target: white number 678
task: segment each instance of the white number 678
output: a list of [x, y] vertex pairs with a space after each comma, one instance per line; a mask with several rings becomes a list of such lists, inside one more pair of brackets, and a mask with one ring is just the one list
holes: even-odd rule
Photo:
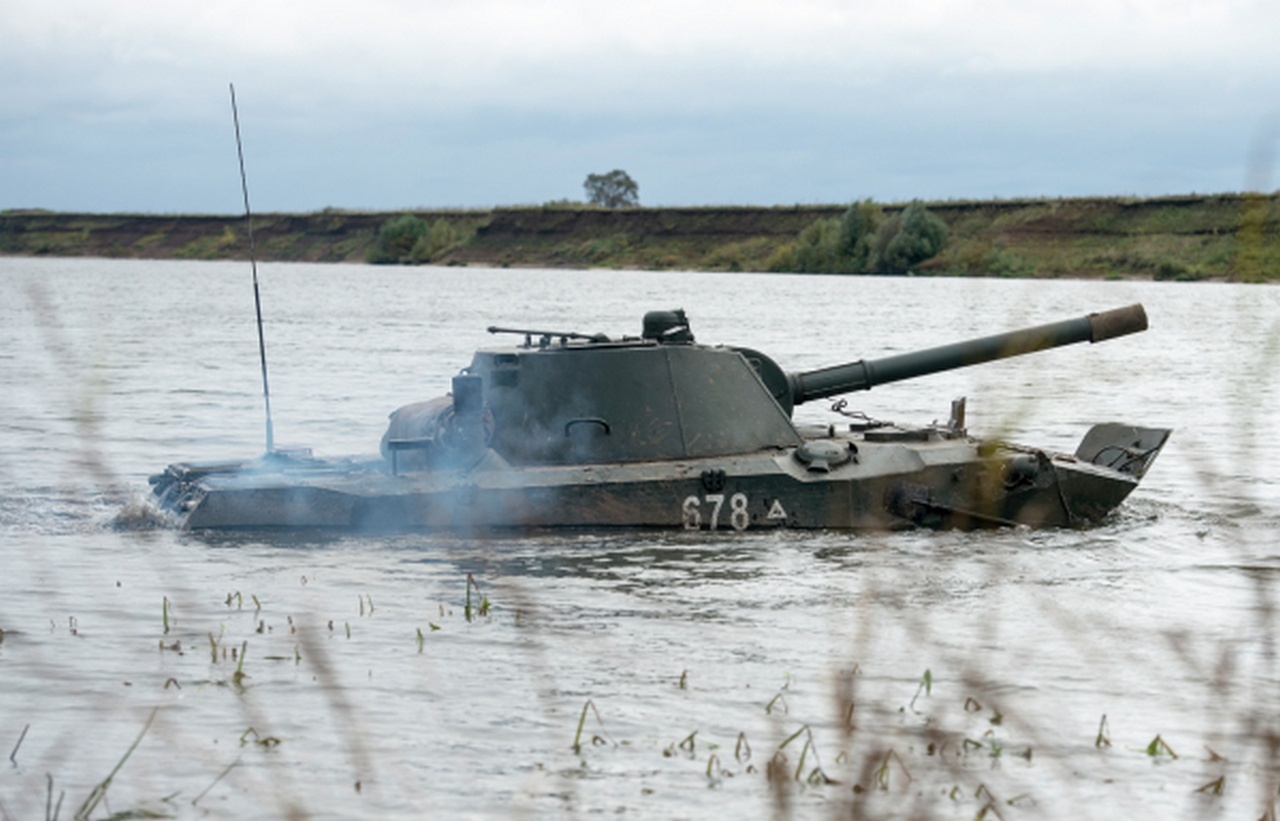
[[[685, 499], [682, 506], [682, 517], [683, 525], [686, 530], [698, 530], [702, 528], [703, 518], [701, 508], [703, 504], [711, 505], [708, 526], [708, 530], [717, 530], [719, 523], [719, 516], [725, 500], [724, 494], [708, 494], [701, 499], [697, 496], [690, 496]], [[729, 498], [730, 506], [729, 524], [737, 531], [745, 530], [749, 526], [750, 518], [747, 508], [748, 500], [744, 493], [735, 493]]]

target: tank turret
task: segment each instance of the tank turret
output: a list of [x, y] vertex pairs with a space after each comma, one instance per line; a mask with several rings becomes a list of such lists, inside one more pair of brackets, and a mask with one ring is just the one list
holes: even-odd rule
[[[799, 445], [802, 437], [790, 420], [794, 405], [910, 378], [1083, 341], [1096, 342], [1145, 329], [1148, 321], [1140, 304], [1088, 316], [876, 360], [863, 360], [805, 372], [786, 373], [770, 357], [751, 348], [697, 345], [684, 310], [651, 311], [644, 316], [641, 336], [612, 339], [603, 334], [492, 327], [490, 333], [523, 336], [523, 343], [514, 347], [477, 352], [465, 373], [478, 385], [462, 394], [455, 383], [454, 404], [438, 400], [406, 406], [393, 414], [382, 451], [398, 465], [441, 466], [475, 460], [443, 457], [460, 451], [449, 441], [481, 442], [476, 436], [464, 440], [448, 433], [454, 421], [478, 414], [477, 392], [482, 392], [487, 421], [483, 443], [511, 464], [584, 464], [702, 458]], [[419, 457], [398, 454], [405, 449], [423, 450]]]

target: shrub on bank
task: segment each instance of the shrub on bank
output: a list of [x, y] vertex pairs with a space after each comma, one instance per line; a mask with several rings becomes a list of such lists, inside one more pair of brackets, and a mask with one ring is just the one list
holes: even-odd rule
[[842, 268], [845, 261], [840, 246], [840, 221], [836, 218], [824, 218], [816, 221], [801, 231], [794, 248], [794, 260], [795, 270], [808, 273], [843, 273]]
[[431, 226], [424, 235], [419, 238], [410, 253], [414, 263], [427, 263], [433, 261], [457, 245], [461, 238], [459, 231], [450, 223], [442, 218], [438, 218]]
[[873, 251], [868, 266], [871, 272], [884, 273], [905, 273], [913, 266], [935, 256], [944, 249], [947, 238], [947, 226], [940, 218], [932, 214], [917, 200], [910, 203], [903, 211], [887, 220], [877, 229]]
[[809, 273], [901, 273], [941, 252], [947, 241], [947, 225], [918, 201], [912, 201], [904, 210], [885, 219], [881, 208], [870, 200], [852, 204], [843, 216], [819, 219], [801, 231], [794, 243], [779, 248], [770, 261], [769, 270]]
[[380, 230], [377, 241], [370, 249], [367, 259], [372, 264], [422, 264], [431, 262], [457, 245], [462, 240], [461, 233], [445, 218], [439, 218], [429, 226], [425, 221], [411, 214], [403, 214], [385, 223]]
[[882, 209], [869, 199], [852, 205], [840, 218], [839, 250], [846, 262], [847, 272], [858, 272], [866, 270], [871, 259], [873, 239], [879, 231], [884, 220]]
[[419, 239], [427, 233], [427, 225], [423, 220], [411, 214], [404, 214], [390, 220], [381, 227], [377, 241], [369, 251], [368, 262], [376, 264], [408, 264], [412, 262], [411, 253]]

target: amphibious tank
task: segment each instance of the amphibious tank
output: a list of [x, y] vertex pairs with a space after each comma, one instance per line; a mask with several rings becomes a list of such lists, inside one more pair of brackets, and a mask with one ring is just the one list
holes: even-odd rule
[[788, 373], [766, 354], [746, 347], [698, 344], [683, 310], [650, 311], [638, 337], [491, 326], [490, 333], [515, 337], [513, 344], [480, 350], [453, 380], [450, 394], [392, 412], [379, 454], [361, 458], [317, 458], [306, 450], [274, 451], [246, 461], [174, 464], [151, 479], [153, 502], [175, 525], [190, 529], [328, 528], [385, 530], [487, 528], [680, 528], [690, 530], [972, 528], [994, 526], [1071, 527], [1097, 522], [1118, 507], [1148, 471], [1170, 431], [1115, 423], [1095, 424], [1071, 455], [969, 435], [963, 398], [952, 402], [948, 422], [913, 427], [882, 423], [845, 409], [845, 400], [835, 400], [833, 422], [798, 426], [792, 419], [794, 407], [906, 379], [1085, 341], [1095, 343], [1148, 328], [1141, 304], [896, 356]]

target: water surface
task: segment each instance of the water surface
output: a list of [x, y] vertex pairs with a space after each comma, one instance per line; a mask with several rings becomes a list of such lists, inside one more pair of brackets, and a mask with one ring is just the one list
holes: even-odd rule
[[[267, 264], [261, 270], [276, 441], [331, 455], [374, 451], [390, 409], [442, 393], [493, 324], [637, 335], [645, 309], [685, 307], [699, 340], [755, 346], [792, 370], [873, 357], [1141, 302], [1152, 319], [1149, 333], [881, 387], [850, 402], [873, 416], [911, 423], [945, 418], [952, 397], [969, 396], [969, 429], [1068, 452], [1092, 422], [1111, 420], [1172, 427], [1175, 434], [1140, 489], [1112, 519], [1090, 530], [965, 533], [561, 533], [349, 535], [215, 535], [113, 530], [111, 520], [146, 489], [146, 477], [173, 460], [251, 456], [263, 450], [262, 398], [249, 271], [241, 264], [0, 258], [0, 682], [0, 752], [13, 753], [0, 775], [0, 806], [9, 818], [36, 817], [61, 795], [69, 818], [155, 717], [93, 816], [143, 809], [175, 816], [466, 817], [615, 814], [677, 818], [831, 813], [972, 818], [990, 802], [1002, 817], [1260, 817], [1280, 782], [1269, 746], [1279, 730], [1274, 611], [1280, 502], [1279, 291], [1258, 286], [336, 266]], [[831, 416], [817, 403], [799, 409], [805, 420]]]

